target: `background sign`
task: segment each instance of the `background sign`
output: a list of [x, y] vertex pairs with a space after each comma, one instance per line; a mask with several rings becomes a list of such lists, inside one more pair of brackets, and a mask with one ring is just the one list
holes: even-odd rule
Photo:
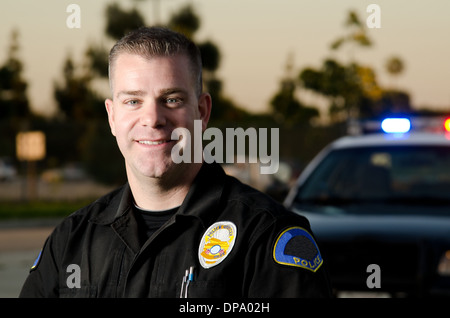
[[34, 161], [41, 160], [45, 158], [46, 149], [45, 142], [45, 134], [40, 131], [33, 131], [29, 132], [22, 132], [17, 134], [16, 139], [16, 150], [17, 158], [22, 161]]

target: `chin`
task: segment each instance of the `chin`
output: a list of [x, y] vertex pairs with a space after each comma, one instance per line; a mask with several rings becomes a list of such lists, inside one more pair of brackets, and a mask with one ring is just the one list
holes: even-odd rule
[[126, 164], [127, 173], [131, 173], [137, 176], [142, 176], [150, 178], [161, 178], [174, 168], [172, 168], [173, 162], [167, 162], [162, 159], [160, 160], [152, 160], [151, 162], [143, 160], [131, 162]]
[[141, 174], [147, 177], [152, 178], [158, 178], [158, 179], [162, 178], [166, 175], [172, 170], [170, 166], [159, 166], [148, 169], [149, 168], [141, 170]]

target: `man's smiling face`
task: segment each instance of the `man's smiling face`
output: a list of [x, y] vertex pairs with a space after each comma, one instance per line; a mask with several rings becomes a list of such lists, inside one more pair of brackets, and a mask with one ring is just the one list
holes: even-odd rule
[[168, 172], [183, 168], [172, 162], [171, 151], [176, 141], [170, 140], [173, 129], [180, 127], [187, 128], [193, 136], [194, 120], [199, 119], [203, 120], [203, 130], [206, 129], [211, 103], [210, 96], [206, 94], [196, 95], [196, 83], [190, 67], [188, 58], [182, 54], [169, 57], [153, 57], [149, 59], [133, 54], [123, 53], [117, 57], [111, 77], [113, 100], [105, 100], [111, 130], [125, 159], [128, 176], [136, 178], [146, 177], [161, 178]]

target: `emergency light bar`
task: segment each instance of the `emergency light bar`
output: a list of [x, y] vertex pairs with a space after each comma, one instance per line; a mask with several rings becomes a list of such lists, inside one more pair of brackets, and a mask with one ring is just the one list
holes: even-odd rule
[[445, 132], [450, 132], [450, 118], [447, 118], [444, 123], [444, 126]]
[[347, 127], [349, 135], [354, 135], [369, 134], [374, 133], [397, 134], [403, 134], [411, 132], [445, 133], [450, 134], [450, 117], [438, 116], [414, 116], [410, 118], [402, 117], [391, 117], [383, 119], [350, 120]]
[[409, 119], [405, 118], [385, 118], [381, 123], [381, 128], [383, 132], [388, 133], [400, 133], [398, 134], [410, 132], [411, 127], [411, 123]]

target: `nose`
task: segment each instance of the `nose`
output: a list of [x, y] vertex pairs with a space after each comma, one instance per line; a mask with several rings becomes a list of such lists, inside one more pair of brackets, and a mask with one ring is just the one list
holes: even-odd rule
[[142, 107], [142, 111], [140, 115], [140, 121], [141, 125], [146, 126], [153, 128], [163, 127], [166, 123], [166, 118], [164, 112], [164, 110], [156, 103], [148, 103]]

